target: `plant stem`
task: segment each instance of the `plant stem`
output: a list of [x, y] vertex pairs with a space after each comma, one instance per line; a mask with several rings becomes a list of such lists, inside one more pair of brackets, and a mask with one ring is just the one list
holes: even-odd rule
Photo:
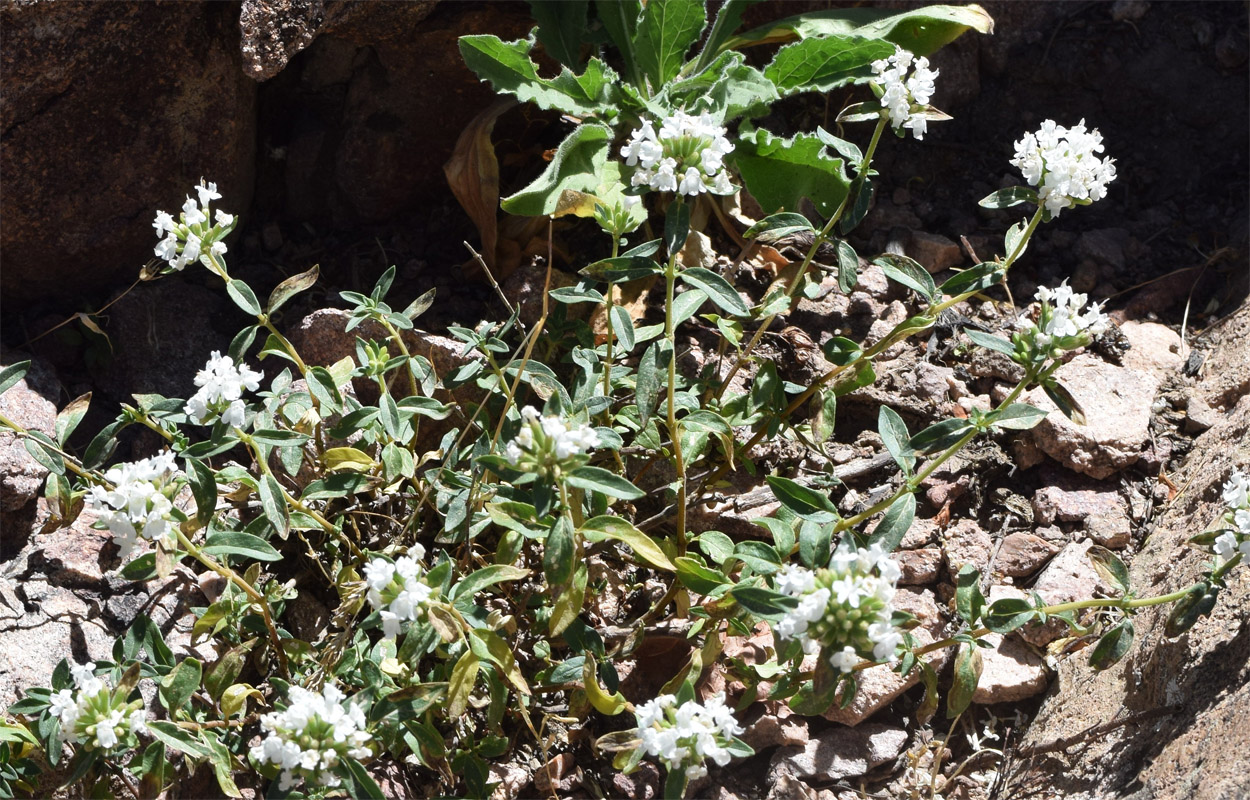
[[282, 647], [267, 598], [234, 570], [206, 554], [185, 535], [181, 530], [175, 529], [178, 542], [186, 552], [211, 571], [231, 582], [239, 588], [259, 607], [267, 629], [271, 645], [278, 660], [280, 670], [284, 678], [289, 676], [289, 669], [287, 659]]
[[[789, 286], [786, 291], [786, 297], [791, 300], [795, 294], [821, 245], [827, 241], [835, 226], [841, 219], [851, 197], [864, 189], [870, 164], [887, 121], [884, 117], [875, 128], [869, 147], [859, 165], [857, 175], [837, 208], [814, 239]], [[716, 395], [718, 400], [748, 359], [751, 352], [779, 314], [775, 313], [764, 319], [741, 352], [727, 376], [721, 383]]]
[[665, 335], [669, 348], [667, 399], [667, 424], [673, 449], [674, 463], [678, 485], [676, 501], [676, 542], [679, 556], [684, 556], [686, 552], [686, 510], [687, 493], [685, 464], [681, 447], [681, 432], [676, 416], [676, 353], [674, 304], [677, 269], [677, 253], [672, 253], [669, 259], [666, 270]]
[[30, 431], [10, 419], [5, 414], [0, 414], [0, 426], [10, 429], [15, 436], [35, 441], [39, 446], [53, 451], [62, 458], [67, 469], [84, 479], [101, 484], [110, 489], [114, 487], [98, 473], [86, 469], [78, 464], [75, 458], [58, 447], [51, 446], [34, 437]]
[[[611, 398], [611, 377], [613, 357], [614, 342], [612, 322], [613, 297], [614, 285], [609, 284], [606, 295], [605, 316], [606, 340], [606, 348], [604, 365], [603, 392], [605, 397]], [[615, 259], [618, 255], [619, 249], [620, 235], [613, 233], [612, 238], [612, 253], [611, 258]], [[610, 421], [610, 409], [604, 409], [603, 425], [608, 425]]]

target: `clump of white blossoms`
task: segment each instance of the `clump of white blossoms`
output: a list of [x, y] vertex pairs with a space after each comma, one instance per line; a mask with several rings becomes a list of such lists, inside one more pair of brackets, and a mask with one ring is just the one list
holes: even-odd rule
[[1088, 131], [1083, 121], [1069, 129], [1058, 125], [1052, 120], [1046, 120], [1037, 132], [1028, 134], [1015, 143], [1015, 156], [1010, 163], [1019, 168], [1028, 184], [1038, 188], [1038, 199], [1052, 215], [1057, 217], [1063, 209], [1091, 203], [1105, 196], [1107, 184], [1117, 177], [1113, 158], [1100, 158], [1095, 154], [1103, 151], [1102, 136], [1097, 130]]
[[726, 130], [709, 112], [694, 116], [678, 110], [663, 121], [657, 134], [651, 120], [644, 119], [641, 126], [633, 131], [630, 140], [620, 151], [628, 166], [637, 167], [631, 180], [633, 186], [647, 186], [652, 190], [670, 192], [693, 196], [706, 192], [723, 195], [732, 194], [736, 189], [730, 181], [722, 159], [735, 149], [726, 136]]
[[774, 632], [782, 638], [798, 640], [806, 653], [822, 652], [841, 672], [850, 672], [861, 658], [887, 662], [904, 639], [893, 623], [893, 599], [901, 568], [875, 543], [870, 549], [840, 547], [833, 557], [829, 568], [813, 571], [797, 565], [787, 565], [775, 576], [777, 591], [798, 599], [799, 604], [774, 625]]
[[678, 705], [675, 695], [662, 695], [635, 708], [641, 748], [645, 754], [659, 758], [669, 771], [684, 770], [687, 779], [696, 779], [707, 774], [705, 761], [710, 758], [720, 767], [728, 764], [733, 755], [729, 747], [743, 729], [737, 722], [722, 693], [712, 696], [703, 705], [691, 700]]
[[1214, 540], [1212, 544], [1213, 551], [1226, 561], [1231, 560], [1238, 552], [1250, 559], [1250, 476], [1238, 469], [1229, 476], [1222, 489], [1222, 500], [1228, 508], [1224, 519], [1230, 524], [1230, 528], [1223, 530]]
[[71, 665], [71, 673], [76, 689], [63, 689], [50, 696], [49, 714], [60, 722], [59, 740], [81, 745], [88, 751], [99, 749], [107, 751], [121, 745], [129, 747], [138, 746], [136, 735], [147, 733], [142, 699], [127, 701], [124, 693], [113, 689], [107, 680], [94, 676], [95, 663], [89, 662], [82, 665]]
[[221, 356], [220, 351], [213, 351], [204, 369], [199, 371], [194, 380], [196, 386], [200, 387], [194, 396], [189, 399], [184, 408], [185, 413], [195, 422], [202, 425], [208, 424], [219, 418], [232, 427], [241, 427], [245, 420], [245, 406], [241, 399], [243, 390], [256, 391], [263, 375], [244, 364], [235, 365], [231, 356]]
[[338, 786], [342, 780], [334, 772], [346, 758], [361, 759], [372, 755], [367, 745], [372, 736], [365, 730], [366, 720], [363, 710], [355, 703], [342, 704], [345, 696], [338, 688], [326, 684], [320, 694], [295, 686], [290, 688], [287, 708], [264, 715], [261, 719], [262, 729], [268, 736], [251, 750], [250, 755], [257, 762], [274, 764], [282, 769], [278, 786], [281, 791], [289, 791], [301, 779], [318, 786]]
[[[198, 201], [188, 195], [177, 221], [168, 212], [158, 211], [152, 224], [161, 242], [153, 249], [156, 255], [167, 262], [176, 271], [182, 270], [187, 264], [197, 261], [203, 254], [224, 255], [228, 249], [223, 239], [233, 228], [235, 217], [218, 209], [215, 214], [210, 207], [210, 202], [221, 198], [215, 183], [206, 183], [202, 180], [194, 189], [198, 196]], [[210, 216], [216, 221], [210, 225]]]
[[584, 455], [601, 444], [600, 439], [594, 428], [584, 424], [572, 426], [558, 416], [542, 416], [537, 409], [527, 406], [521, 410], [522, 426], [515, 439], [505, 447], [504, 456], [513, 466], [530, 471], [546, 473], [557, 467], [570, 468], [584, 462]]
[[1031, 339], [1038, 352], [1043, 354], [1055, 351], [1070, 350], [1090, 344], [1094, 338], [1106, 332], [1110, 326], [1110, 319], [1101, 309], [1101, 303], [1095, 303], [1085, 308], [1088, 298], [1086, 294], [1074, 292], [1067, 284], [1066, 279], [1057, 288], [1039, 287], [1035, 296], [1040, 303], [1040, 310], [1036, 324], [1024, 317], [1020, 322], [1026, 340]]
[[422, 581], [422, 568], [417, 561], [425, 556], [424, 548], [418, 544], [409, 548], [409, 555], [399, 557], [392, 562], [382, 558], [374, 558], [364, 568], [368, 600], [373, 609], [379, 612], [385, 636], [389, 638], [397, 637], [405, 623], [418, 620], [424, 612], [424, 607], [433, 594], [433, 589]]
[[161, 540], [171, 535], [178, 522], [172, 500], [179, 487], [178, 479], [183, 473], [176, 467], [174, 454], [167, 451], [156, 456], [135, 462], [115, 465], [105, 473], [105, 480], [114, 487], [109, 490], [103, 486], [93, 486], [84, 499], [85, 507], [99, 515], [99, 521], [112, 533], [114, 542], [121, 548], [121, 558], [127, 557], [142, 538], [151, 541]]
[[911, 130], [916, 140], [921, 140], [927, 131], [927, 118], [924, 114], [935, 90], [935, 80], [940, 71], [930, 70], [927, 58], [914, 56], [911, 52], [896, 46], [896, 53], [887, 59], [875, 60], [871, 66], [876, 77], [870, 79], [870, 84], [881, 92], [880, 101], [884, 111], [888, 112], [891, 124], [897, 130], [904, 128]]

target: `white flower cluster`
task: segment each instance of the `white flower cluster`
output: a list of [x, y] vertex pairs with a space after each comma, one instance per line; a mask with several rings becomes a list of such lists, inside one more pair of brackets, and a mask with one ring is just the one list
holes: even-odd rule
[[678, 706], [674, 695], [662, 695], [635, 708], [642, 750], [648, 755], [658, 757], [668, 770], [684, 769], [688, 780], [706, 776], [705, 760], [710, 758], [719, 766], [727, 765], [733, 756], [727, 747], [729, 740], [743, 732], [729, 707], [725, 705], [724, 693], [711, 696], [703, 705], [691, 700]]
[[637, 167], [632, 177], [632, 186], [644, 185], [655, 191], [676, 192], [683, 195], [695, 196], [705, 192], [723, 195], [732, 194], [735, 190], [724, 167], [723, 158], [735, 149], [726, 136], [726, 129], [707, 112], [694, 117], [680, 110], [662, 121], [658, 134], [650, 120], [644, 119], [640, 128], [634, 130], [629, 141], [620, 151], [628, 166]]
[[917, 140], [921, 140], [927, 131], [927, 119], [921, 114], [913, 114], [914, 107], [928, 105], [935, 89], [934, 81], [938, 74], [938, 70], [930, 70], [927, 58], [921, 57], [917, 58], [910, 52], [896, 46], [896, 53], [887, 59], [872, 62], [872, 68], [876, 76], [870, 82], [882, 90], [881, 104], [889, 113], [891, 124], [895, 129], [904, 128], [910, 129]]
[[1250, 476], [1238, 469], [1233, 471], [1223, 487], [1222, 498], [1230, 513], [1233, 529], [1224, 531], [1213, 541], [1213, 551], [1226, 561], [1239, 552], [1250, 558]]
[[774, 625], [774, 632], [782, 638], [799, 640], [807, 654], [825, 650], [834, 667], [849, 673], [862, 657], [878, 661], [891, 660], [903, 638], [892, 622], [892, 602], [900, 572], [898, 564], [877, 544], [865, 549], [841, 548], [834, 554], [830, 568], [814, 571], [792, 564], [783, 568], [775, 578], [777, 591], [799, 599], [799, 604]]
[[1040, 318], [1034, 338], [1039, 347], [1048, 348], [1057, 340], [1080, 336], [1080, 342], [1071, 346], [1080, 346], [1107, 331], [1110, 326], [1110, 318], [1101, 311], [1101, 303], [1095, 303], [1082, 312], [1088, 299], [1086, 294], [1074, 292], [1067, 284], [1066, 279], [1056, 288], [1040, 287], [1034, 297], [1043, 304]]
[[102, 486], [93, 486], [84, 499], [85, 507], [99, 514], [99, 521], [106, 526], [121, 549], [121, 557], [126, 558], [142, 538], [151, 541], [161, 540], [171, 533], [176, 522], [171, 516], [174, 509], [171, 497], [177, 489], [176, 480], [183, 473], [176, 467], [174, 453], [167, 451], [156, 456], [135, 462], [115, 465], [106, 472], [104, 478], [115, 488], [107, 489]]
[[1060, 127], [1052, 120], [1046, 120], [1037, 132], [1028, 134], [1015, 143], [1015, 156], [1010, 163], [1020, 169], [1025, 179], [1030, 185], [1038, 187], [1038, 197], [1053, 216], [1058, 216], [1063, 209], [1096, 201], [1105, 196], [1107, 184], [1117, 177], [1113, 158], [1099, 158], [1095, 154], [1103, 151], [1102, 136], [1097, 130], [1087, 131], [1083, 120], [1071, 128]]
[[530, 455], [544, 464], [551, 458], [559, 463], [573, 456], [586, 453], [600, 445], [599, 436], [593, 428], [584, 424], [571, 428], [564, 420], [554, 416], [542, 416], [534, 407], [528, 406], [521, 410], [522, 426], [515, 439], [505, 447], [504, 456], [512, 465], [517, 466], [525, 455]]
[[202, 180], [194, 189], [198, 195], [198, 202], [188, 195], [178, 222], [168, 212], [158, 211], [152, 224], [158, 236], [165, 237], [154, 249], [156, 255], [167, 262], [175, 270], [181, 270], [188, 264], [197, 261], [205, 251], [218, 256], [224, 255], [227, 250], [226, 244], [221, 239], [228, 231], [234, 220], [234, 216], [217, 209], [215, 213], [215, 224], [209, 226], [210, 202], [221, 197], [215, 183], [206, 183]]
[[187, 402], [184, 409], [188, 416], [198, 424], [209, 424], [219, 417], [227, 424], [234, 427], [243, 426], [245, 419], [245, 407], [241, 397], [243, 390], [256, 391], [263, 375], [244, 364], [235, 365], [231, 356], [221, 356], [219, 351], [213, 351], [204, 369], [198, 372], [194, 381], [199, 390]]
[[379, 611], [385, 636], [391, 639], [398, 635], [404, 623], [419, 619], [423, 612], [423, 606], [433, 594], [433, 589], [421, 581], [422, 570], [417, 560], [425, 556], [424, 548], [418, 544], [412, 546], [409, 551], [410, 555], [397, 558], [393, 563], [382, 558], [374, 558], [364, 567], [367, 589], [367, 598], [373, 608]]
[[361, 759], [372, 755], [367, 745], [372, 736], [365, 731], [366, 721], [363, 710], [355, 702], [343, 706], [344, 694], [333, 685], [326, 685], [320, 694], [298, 687], [291, 686], [287, 708], [264, 715], [261, 719], [262, 729], [268, 734], [263, 741], [251, 749], [250, 756], [259, 763], [271, 763], [281, 767], [279, 790], [287, 791], [294, 787], [299, 777], [319, 786], [339, 786], [340, 778], [333, 772], [345, 758]]
[[76, 689], [63, 689], [51, 696], [49, 714], [60, 721], [59, 740], [83, 745], [87, 750], [109, 750], [139, 734], [147, 733], [142, 700], [126, 702], [124, 697], [116, 697], [108, 682], [94, 675], [95, 663], [70, 666]]

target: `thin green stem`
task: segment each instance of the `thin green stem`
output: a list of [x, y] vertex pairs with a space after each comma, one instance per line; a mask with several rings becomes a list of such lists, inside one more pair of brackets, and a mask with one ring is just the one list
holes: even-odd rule
[[84, 468], [77, 461], [74, 457], [58, 447], [52, 446], [33, 436], [31, 432], [24, 427], [13, 421], [5, 415], [0, 414], [0, 426], [10, 429], [16, 436], [34, 441], [41, 447], [51, 451], [62, 457], [65, 467], [80, 477], [93, 482], [101, 484], [111, 489], [112, 485], [98, 473]]
[[676, 415], [676, 353], [674, 304], [677, 269], [677, 253], [670, 254], [666, 271], [665, 336], [669, 346], [667, 401], [667, 424], [673, 449], [674, 463], [678, 485], [676, 503], [676, 540], [679, 556], [684, 556], [686, 551], [686, 507], [687, 493], [685, 464], [682, 451], [680, 427]]
[[[605, 397], [610, 398], [612, 394], [611, 387], [611, 378], [613, 358], [614, 342], [612, 319], [614, 285], [609, 284], [606, 296], [605, 314], [606, 344], [603, 383], [603, 392]], [[612, 253], [611, 258], [615, 259], [618, 255], [619, 250], [620, 236], [613, 232], [612, 239]], [[603, 424], [607, 425], [610, 421], [610, 409], [605, 409], [603, 413]]]

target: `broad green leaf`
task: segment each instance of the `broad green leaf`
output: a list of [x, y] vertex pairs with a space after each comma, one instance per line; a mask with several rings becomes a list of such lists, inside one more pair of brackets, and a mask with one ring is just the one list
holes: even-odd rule
[[798, 606], [798, 599], [785, 594], [761, 587], [749, 586], [739, 586], [732, 589], [730, 593], [741, 606], [756, 616], [770, 620], [777, 620]]
[[1130, 588], [1130, 579], [1128, 569], [1121, 559], [1113, 552], [1104, 547], [1096, 545], [1091, 545], [1086, 554], [1095, 569], [1103, 579], [1116, 588], [1122, 596], [1127, 595]]
[[770, 575], [775, 573], [781, 569], [781, 560], [775, 548], [763, 542], [749, 540], [737, 543], [734, 550], [734, 557], [742, 561], [758, 574]]
[[832, 437], [836, 427], [837, 394], [826, 388], [822, 388], [812, 399], [812, 405], [816, 408], [811, 420], [811, 433], [815, 444], [822, 444]]
[[1025, 430], [1033, 428], [1045, 418], [1048, 412], [1025, 403], [1013, 403], [993, 415], [992, 423], [995, 428], [1002, 429]]
[[1205, 580], [1197, 585], [1175, 605], [1165, 624], [1164, 632], [1167, 637], [1173, 638], [1189, 630], [1200, 618], [1209, 614], [1214, 607], [1220, 589], [1213, 586]]
[[1119, 661], [1129, 652], [1134, 636], [1134, 627], [1130, 619], [1125, 619], [1105, 633], [1099, 640], [1092, 650], [1089, 662], [1091, 667], [1099, 671], [1105, 670]]
[[677, 557], [675, 561], [675, 567], [678, 578], [688, 589], [703, 595], [710, 595], [729, 582], [728, 578], [722, 573], [707, 567], [688, 557]]
[[57, 475], [64, 475], [66, 470], [63, 457], [55, 451], [56, 445], [45, 435], [36, 431], [28, 431], [29, 438], [23, 438], [22, 443], [27, 452], [38, 462], [47, 469]]
[[917, 262], [906, 256], [888, 253], [880, 256], [873, 260], [874, 264], [881, 266], [885, 274], [894, 281], [914, 290], [927, 300], [931, 302], [937, 298], [937, 288], [929, 272]]
[[735, 289], [721, 276], [709, 270], [699, 267], [694, 267], [679, 272], [679, 277], [683, 282], [702, 290], [712, 302], [726, 312], [743, 317], [749, 315], [750, 311]]
[[472, 649], [466, 649], [453, 667], [449, 682], [447, 700], [447, 709], [448, 717], [453, 720], [459, 718], [465, 711], [480, 668], [480, 661]]
[[598, 184], [598, 174], [606, 161], [613, 137], [612, 130], [602, 124], [586, 123], [577, 127], [564, 139], [544, 173], [527, 187], [505, 199], [501, 203], [503, 210], [512, 214], [532, 216], [544, 216], [555, 212], [561, 193], [567, 189], [591, 192]]
[[282, 538], [286, 538], [289, 528], [289, 519], [286, 501], [283, 491], [275, 478], [270, 474], [266, 474], [259, 483], [259, 493], [262, 509], [269, 522]]
[[58, 413], [55, 423], [55, 429], [56, 441], [63, 446], [81, 421], [88, 408], [93, 393], [89, 392], [74, 400]]
[[635, 396], [641, 424], [644, 428], [659, 404], [661, 388], [667, 384], [667, 372], [669, 359], [673, 356], [666, 340], [656, 340], [645, 350], [638, 367]]
[[315, 265], [306, 271], [290, 277], [284, 280], [271, 292], [266, 309], [266, 314], [272, 314], [295, 295], [313, 286], [317, 281], [319, 274], [319, 265]]
[[1027, 248], [1027, 241], [1024, 236], [1027, 227], [1024, 221], [1020, 221], [1010, 227], [1007, 231], [1004, 238], [1005, 252], [1006, 256], [1014, 262], [1024, 253]]
[[899, 414], [888, 406], [882, 405], [879, 410], [878, 421], [878, 431], [887, 450], [906, 475], [910, 475], [915, 463], [916, 458], [908, 445], [910, 435], [904, 422]]
[[804, 91], [827, 92], [871, 75], [869, 66], [873, 61], [889, 57], [895, 52], [894, 45], [878, 39], [871, 39], [850, 35], [832, 35], [807, 39], [782, 47], [764, 69], [765, 76], [774, 83], [782, 97]]
[[797, 233], [805, 232], [816, 233], [815, 229], [807, 218], [800, 214], [792, 212], [780, 212], [769, 216], [753, 225], [742, 234], [744, 238], [749, 239], [755, 238], [766, 243], [774, 242]]
[[12, 364], [0, 370], [0, 394], [7, 390], [24, 378], [30, 367], [32, 362], [27, 360]]
[[992, 603], [983, 613], [983, 625], [996, 633], [1006, 634], [1019, 628], [1036, 618], [1036, 612], [1028, 601], [1021, 598], [1003, 598]]
[[522, 694], [528, 696], [531, 692], [516, 662], [515, 657], [508, 645], [494, 632], [484, 629], [474, 629], [469, 632], [470, 645], [478, 657], [495, 665], [509, 682]]
[[212, 534], [206, 541], [202, 551], [210, 555], [231, 555], [263, 561], [277, 561], [282, 559], [282, 555], [264, 539], [248, 533], [235, 531], [223, 531]]
[[960, 647], [955, 663], [953, 684], [947, 696], [947, 717], [952, 719], [963, 713], [971, 703], [982, 672], [982, 659], [980, 648], [973, 644], [964, 643]]
[[665, 0], [657, 3], [648, 2], [643, 8], [634, 37], [634, 54], [643, 77], [650, 82], [651, 90], [655, 91], [676, 76], [685, 60], [685, 54], [699, 38], [707, 22], [703, 0]]
[[1028, 187], [1018, 186], [1012, 186], [996, 191], [979, 201], [978, 205], [990, 209], [1004, 209], [1025, 203], [1038, 203], [1038, 196], [1036, 190]]
[[972, 328], [965, 327], [963, 330], [964, 334], [976, 345], [1011, 356], [1015, 353], [1015, 347], [1013, 343], [1000, 337], [987, 334]]
[[663, 272], [663, 268], [651, 258], [642, 256], [627, 256], [605, 259], [593, 263], [581, 269], [578, 274], [596, 280], [611, 283], [620, 283], [634, 280]]
[[909, 492], [890, 506], [868, 540], [869, 544], [879, 543], [886, 552], [891, 552], [897, 548], [912, 525], [915, 516], [916, 502], [914, 494]]
[[609, 317], [609, 321], [620, 346], [627, 355], [634, 349], [636, 342], [635, 331], [632, 320], [627, 309], [619, 305], [613, 305]]
[[978, 5], [956, 6], [938, 5], [896, 13], [886, 9], [870, 8], [853, 8], [808, 12], [773, 22], [729, 39], [724, 46], [734, 48], [757, 44], [780, 43], [816, 37], [851, 34], [868, 38], [882, 38], [920, 56], [928, 56], [969, 29], [988, 34], [993, 31], [993, 19]]
[[570, 471], [566, 475], [566, 480], [569, 485], [588, 491], [599, 492], [609, 496], [627, 500], [640, 498], [646, 494], [626, 479], [602, 468], [590, 466], [583, 466]]
[[973, 429], [972, 423], [964, 419], [952, 418], [934, 424], [913, 436], [909, 442], [909, 447], [917, 453], [925, 454], [944, 450], [952, 446], [969, 431]]
[[732, 157], [747, 187], [767, 214], [798, 210], [802, 199], [807, 198], [813, 202], [821, 215], [827, 217], [833, 213], [846, 195], [850, 185], [841, 158], [829, 158], [824, 155], [825, 145], [813, 134], [797, 134], [791, 139], [780, 138], [765, 130], [743, 130]]
[[822, 127], [818, 126], [815, 133], [822, 143], [831, 148], [837, 153], [847, 160], [850, 165], [857, 165], [863, 161], [863, 154], [859, 147], [853, 143], [835, 136], [827, 131]]
[[599, 712], [608, 716], [614, 716], [621, 713], [628, 705], [628, 701], [619, 691], [609, 695], [600, 687], [596, 673], [595, 659], [588, 654], [584, 659], [582, 675], [583, 686], [588, 699], [593, 707]]
[[475, 571], [456, 584], [450, 593], [450, 600], [463, 600], [469, 603], [476, 593], [498, 583], [519, 580], [528, 576], [531, 571], [504, 564], [494, 564]]
[[212, 754], [211, 749], [195, 735], [179, 727], [175, 723], [168, 721], [153, 721], [146, 724], [151, 736], [168, 747], [197, 759], [209, 759]]
[[549, 56], [570, 68], [579, 66], [582, 42], [587, 32], [588, 0], [529, 0], [531, 15], [538, 24], [536, 35]]
[[710, 65], [687, 78], [681, 78], [665, 86], [653, 100], [661, 107], [683, 107], [690, 111], [709, 111], [714, 118], [727, 123], [743, 115], [749, 118], [765, 115], [780, 97], [775, 86], [756, 68], [746, 65], [742, 53], [726, 52], [717, 57]]
[[998, 284], [1001, 280], [1004, 274], [1001, 264], [996, 262], [983, 262], [960, 272], [949, 279], [939, 287], [941, 294], [949, 296], [954, 296], [966, 293], [974, 293]]
[[707, 67], [722, 49], [722, 45], [731, 37], [741, 24], [743, 15], [748, 8], [762, 0], [726, 0], [721, 5], [718, 11], [711, 30], [705, 42], [697, 64], [697, 69], [701, 70]]
[[637, 557], [650, 566], [673, 573], [676, 567], [656, 542], [639, 529], [620, 517], [604, 515], [595, 517], [585, 521], [580, 529], [589, 542], [607, 538], [621, 542], [629, 547]]
[[723, 532], [712, 530], [701, 533], [698, 538], [699, 546], [715, 563], [719, 564], [732, 555], [734, 544], [732, 539]]
[[810, 489], [790, 479], [771, 475], [765, 477], [768, 485], [782, 505], [802, 518], [819, 523], [832, 522], [838, 518], [836, 507], [827, 494]]
[[574, 531], [567, 517], [561, 516], [546, 537], [543, 550], [543, 569], [548, 585], [553, 587], [562, 586], [572, 577], [576, 564], [577, 550]]
[[1065, 387], [1052, 377], [1042, 383], [1043, 390], [1048, 397], [1069, 420], [1078, 425], [1086, 425], [1086, 418], [1080, 404]]
[[291, 445], [301, 445], [307, 442], [310, 437], [304, 434], [287, 430], [265, 429], [255, 431], [251, 436], [255, 443], [280, 447]]
[[970, 626], [974, 626], [981, 615], [986, 602], [981, 590], [981, 577], [979, 572], [973, 564], [964, 564], [958, 572], [956, 586], [956, 610], [960, 617]]
[[160, 696], [165, 707], [171, 714], [185, 706], [194, 692], [199, 688], [202, 676], [202, 666], [198, 659], [192, 657], [188, 657], [179, 662], [170, 673], [161, 680], [158, 685]]
[[349, 796], [356, 800], [387, 800], [387, 796], [361, 763], [352, 758], [347, 758], [342, 763], [348, 775], [347, 788]]
[[237, 306], [246, 312], [254, 316], [260, 316], [263, 312], [258, 300], [250, 287], [240, 279], [232, 279], [227, 284], [227, 293]]
[[642, 8], [640, 0], [595, 0], [596, 11], [610, 37], [619, 50], [627, 72], [634, 84], [641, 85], [641, 80], [634, 51], [634, 38]]
[[[505, 42], [492, 35], [466, 35], [459, 38], [459, 49], [466, 65], [482, 79], [490, 82], [497, 93], [514, 95], [521, 102], [531, 102], [545, 110], [553, 109], [579, 117], [592, 116], [611, 107], [613, 99], [605, 93], [593, 98], [587, 96], [587, 90], [604, 90], [609, 87], [593, 74], [585, 84], [565, 68], [560, 77], [552, 81], [538, 76], [537, 66], [529, 55], [534, 43], [532, 39]], [[605, 76], [604, 66], [600, 63], [595, 69]]]

